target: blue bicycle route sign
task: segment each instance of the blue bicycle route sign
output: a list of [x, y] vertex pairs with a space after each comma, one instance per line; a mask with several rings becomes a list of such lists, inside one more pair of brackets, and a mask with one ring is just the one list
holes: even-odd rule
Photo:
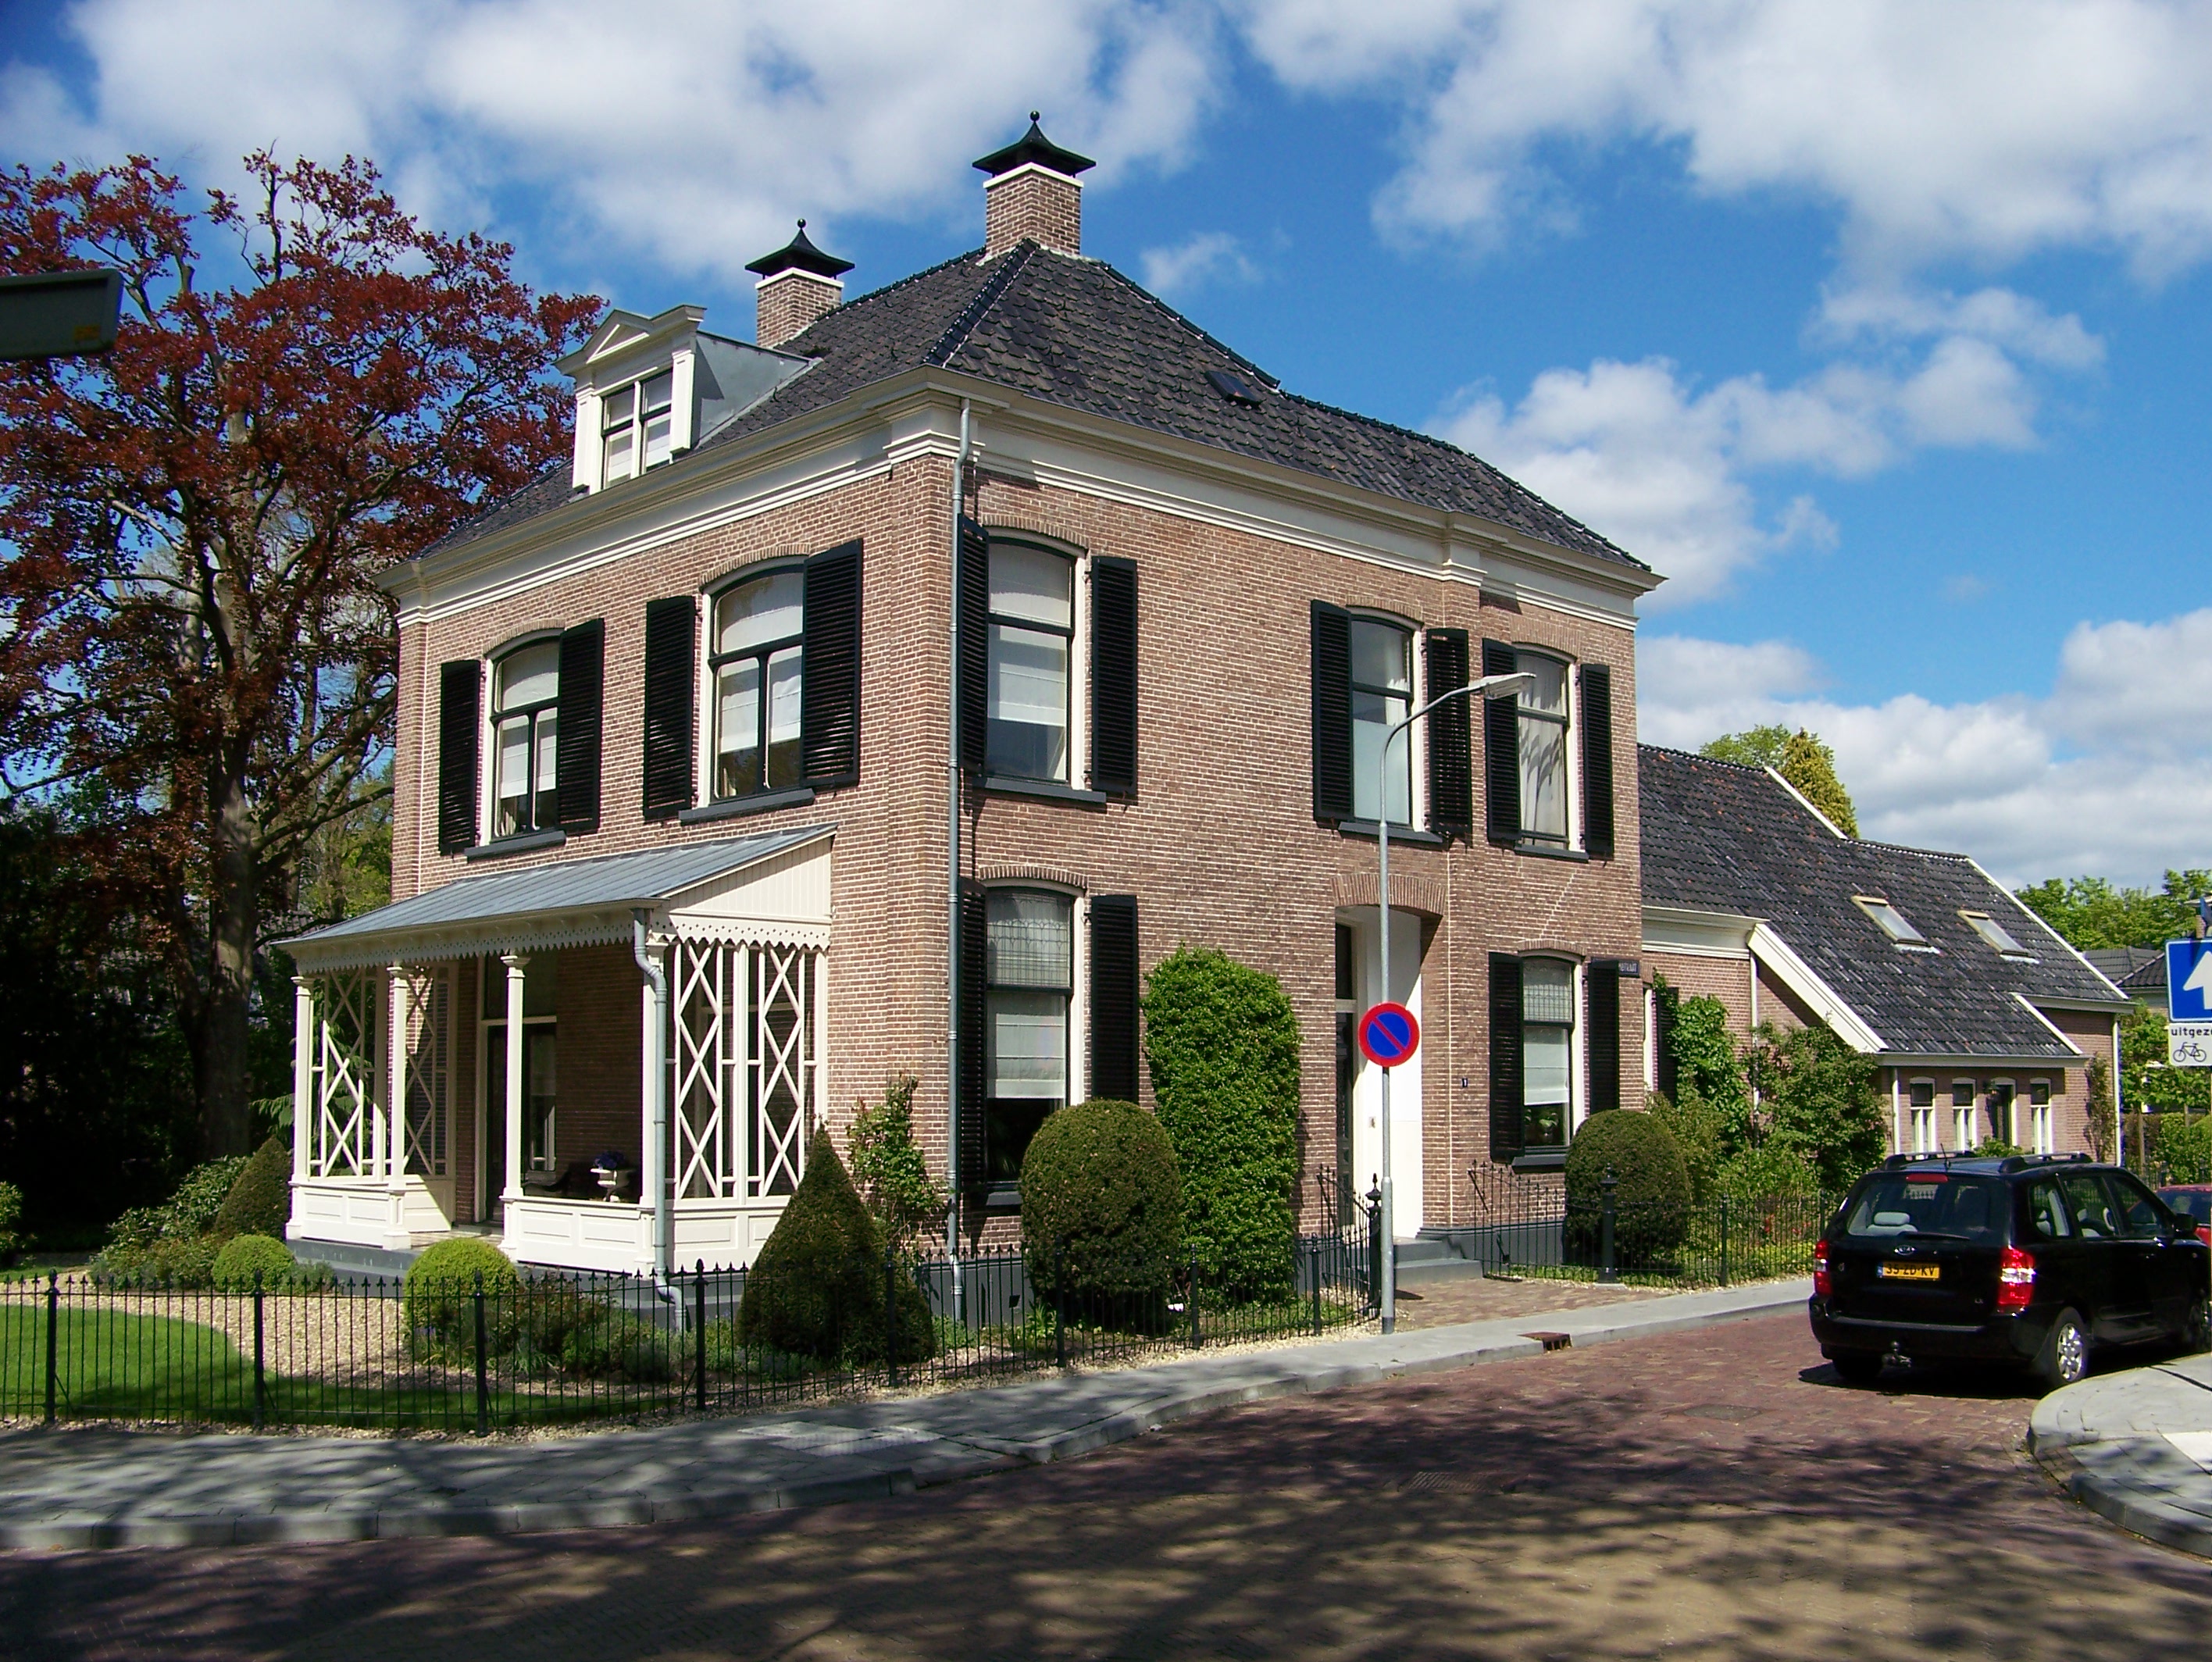
[[1371, 1063], [1384, 1068], [1395, 1067], [1408, 1060], [1419, 1047], [1419, 1032], [1418, 1020], [1411, 1010], [1399, 1003], [1381, 1003], [1369, 1009], [1361, 1018], [1358, 1034], [1362, 1051]]

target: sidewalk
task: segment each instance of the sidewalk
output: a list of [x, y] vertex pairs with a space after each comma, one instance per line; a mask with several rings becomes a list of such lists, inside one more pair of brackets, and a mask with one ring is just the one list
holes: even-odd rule
[[1057, 1377], [1004, 1387], [535, 1441], [486, 1442], [25, 1428], [0, 1434], [0, 1549], [187, 1545], [495, 1533], [677, 1521], [885, 1495], [1012, 1467], [1072, 1458], [1167, 1422], [1229, 1405], [1541, 1354], [1540, 1331], [1583, 1346], [1699, 1327], [1803, 1306], [1810, 1283], [1790, 1281], [1260, 1350], [1202, 1351], [1160, 1365]]
[[2212, 1556], [2212, 1356], [2196, 1356], [2088, 1380], [2045, 1396], [2032, 1413], [2028, 1448], [2069, 1494], [2133, 1533], [2205, 1556]]

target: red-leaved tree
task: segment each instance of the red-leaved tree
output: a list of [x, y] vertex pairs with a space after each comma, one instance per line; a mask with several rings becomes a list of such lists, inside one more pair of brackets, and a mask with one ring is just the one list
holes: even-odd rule
[[599, 307], [591, 297], [538, 296], [513, 276], [507, 245], [427, 230], [398, 206], [369, 163], [282, 165], [264, 153], [247, 158], [248, 197], [210, 191], [203, 203], [149, 159], [101, 169], [0, 172], [0, 270], [13, 274], [106, 265], [123, 273], [125, 318], [110, 356], [0, 367], [0, 779], [10, 796], [75, 789], [106, 804], [98, 830], [114, 881], [129, 888], [175, 983], [195, 1065], [204, 1155], [244, 1152], [250, 1140], [248, 1058], [254, 961], [265, 913], [285, 905], [302, 855], [317, 832], [373, 800], [391, 743], [396, 645], [392, 607], [374, 577], [565, 453], [568, 397], [550, 366], [581, 339]]

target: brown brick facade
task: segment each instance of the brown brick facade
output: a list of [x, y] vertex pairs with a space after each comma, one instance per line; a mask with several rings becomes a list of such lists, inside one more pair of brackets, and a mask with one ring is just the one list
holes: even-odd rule
[[990, 180], [986, 186], [986, 258], [994, 258], [1024, 240], [1033, 240], [1048, 248], [1067, 253], [1081, 252], [1081, 185], [1076, 179], [1047, 168], [1032, 165]]

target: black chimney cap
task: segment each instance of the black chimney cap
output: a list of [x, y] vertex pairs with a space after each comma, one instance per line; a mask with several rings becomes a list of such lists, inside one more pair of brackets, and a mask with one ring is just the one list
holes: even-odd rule
[[828, 254], [817, 248], [805, 235], [805, 221], [800, 218], [794, 238], [785, 247], [748, 264], [744, 269], [765, 278], [789, 270], [796, 270], [834, 280], [854, 268], [853, 263]]
[[1019, 141], [976, 161], [973, 167], [994, 177], [1033, 163], [1071, 177], [1096, 166], [1094, 161], [1055, 145], [1043, 134], [1039, 124], [1040, 112], [1031, 111], [1030, 129]]

